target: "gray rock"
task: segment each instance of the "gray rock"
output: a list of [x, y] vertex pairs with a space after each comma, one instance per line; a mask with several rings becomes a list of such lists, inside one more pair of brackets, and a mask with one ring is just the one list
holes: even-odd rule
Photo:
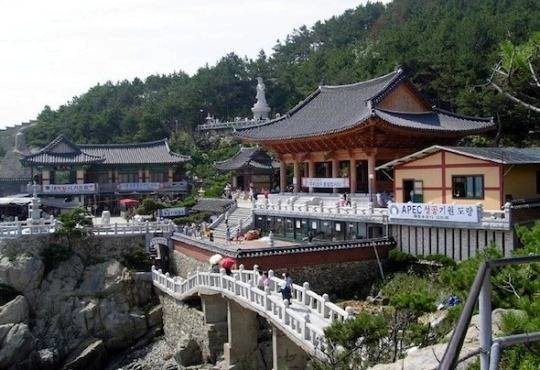
[[201, 349], [198, 343], [193, 338], [189, 337], [183, 339], [179, 346], [177, 351], [174, 356], [176, 361], [180, 367], [186, 367], [200, 364], [203, 362]]
[[1, 344], [3, 340], [8, 333], [15, 324], [11, 323], [9, 324], [0, 325], [0, 342]]
[[26, 254], [22, 254], [11, 260], [7, 257], [2, 257], [0, 260], [0, 283], [8, 285], [12, 287], [19, 292], [23, 292], [35, 289], [38, 287], [42, 279], [44, 270], [44, 265], [40, 258]]
[[30, 331], [27, 325], [22, 323], [20, 323], [12, 326], [2, 342], [0, 348], [0, 368], [9, 368], [11, 365], [18, 364], [27, 360], [34, 348], [36, 340]]
[[162, 307], [163, 306], [159, 305], [150, 310], [147, 315], [148, 325], [148, 327], [152, 328], [157, 326], [161, 326], [162, 324], [162, 318], [163, 314]]
[[41, 370], [52, 370], [56, 369], [57, 365], [57, 357], [56, 353], [53, 349], [47, 348], [48, 349], [43, 349], [39, 351], [38, 350], [39, 364]]
[[0, 325], [10, 323], [15, 323], [26, 322], [29, 317], [29, 310], [27, 301], [24, 296], [19, 295], [11, 301], [0, 307]]
[[64, 363], [63, 370], [98, 370], [102, 369], [106, 359], [106, 350], [102, 340], [90, 339], [80, 345], [68, 358]]
[[125, 268], [116, 260], [110, 260], [105, 262], [90, 266], [85, 269], [83, 276], [83, 280], [79, 288], [79, 294], [83, 296], [88, 295], [104, 295], [121, 291], [123, 287], [121, 284], [124, 280], [129, 280], [129, 274]]

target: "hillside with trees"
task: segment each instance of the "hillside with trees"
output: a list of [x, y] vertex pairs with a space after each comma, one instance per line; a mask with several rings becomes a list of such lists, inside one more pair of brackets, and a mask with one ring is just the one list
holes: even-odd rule
[[[34, 145], [43, 145], [60, 133], [79, 143], [102, 143], [143, 141], [171, 137], [173, 149], [194, 156], [193, 175], [208, 175], [208, 166], [197, 167], [235, 151], [231, 144], [210, 142], [193, 131], [209, 112], [222, 120], [248, 116], [254, 100], [255, 76], [263, 76], [267, 87], [267, 99], [273, 110], [272, 114], [285, 112], [313, 91], [320, 84], [340, 84], [354, 82], [387, 73], [400, 64], [408, 66], [413, 81], [435, 105], [467, 115], [492, 116], [501, 124], [499, 132], [488, 139], [474, 139], [468, 143], [479, 145], [491, 144], [523, 146], [536, 144], [538, 138], [530, 134], [538, 131], [540, 114], [512, 101], [488, 84], [500, 59], [504, 45], [520, 45], [526, 43], [540, 28], [540, 2], [533, 0], [395, 0], [389, 4], [369, 3], [309, 27], [301, 26], [275, 45], [270, 56], [261, 51], [254, 59], [242, 58], [233, 53], [224, 56], [215, 65], [202, 67], [192, 76], [182, 72], [97, 85], [55, 110], [45, 107], [38, 117], [39, 124], [27, 131], [27, 141]], [[538, 65], [540, 57], [533, 62]]]

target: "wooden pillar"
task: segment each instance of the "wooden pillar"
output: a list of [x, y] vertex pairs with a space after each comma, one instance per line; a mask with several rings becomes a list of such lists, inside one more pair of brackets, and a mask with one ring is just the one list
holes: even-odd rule
[[[339, 165], [339, 161], [335, 158], [332, 158], [332, 178], [337, 178], [338, 176]], [[338, 193], [339, 188], [333, 188], [333, 193]]]
[[376, 163], [375, 154], [370, 154], [368, 157], [368, 179], [370, 188], [370, 192], [373, 198], [371, 201], [375, 200], [375, 195], [377, 192], [376, 174], [375, 171]]
[[85, 170], [83, 169], [77, 169], [76, 172], [76, 183], [79, 184], [84, 184]]
[[285, 192], [286, 184], [286, 173], [287, 167], [285, 161], [281, 160], [280, 163], [280, 193], [284, 193]]
[[236, 173], [234, 173], [232, 177], [232, 187], [233, 189], [237, 189], [238, 188], [237, 177]]
[[139, 169], [138, 172], [138, 181], [139, 183], [143, 182], [144, 175], [144, 171], [143, 169]]
[[356, 192], [357, 188], [357, 176], [356, 159], [352, 158], [350, 160], [349, 183], [350, 181], [350, 193], [353, 194]]
[[298, 193], [300, 190], [301, 182], [300, 167], [300, 163], [299, 161], [295, 159], [293, 163], [293, 169], [294, 189], [294, 193]]
[[45, 185], [49, 185], [50, 183], [50, 170], [46, 169], [43, 169], [42, 172], [42, 184]]
[[151, 181], [150, 176], [150, 171], [151, 170], [147, 169], [145, 171], [145, 182], [149, 182]]
[[[316, 177], [315, 172], [315, 163], [312, 159], [308, 160], [308, 177], [312, 178], [315, 177]], [[309, 192], [312, 193], [314, 192], [314, 188], [313, 187], [309, 187]]]
[[168, 182], [171, 183], [173, 182], [174, 178], [174, 169], [173, 167], [169, 167], [168, 170]]

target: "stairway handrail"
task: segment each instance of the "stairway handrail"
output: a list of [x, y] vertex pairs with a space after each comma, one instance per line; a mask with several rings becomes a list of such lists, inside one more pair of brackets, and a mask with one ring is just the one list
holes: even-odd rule
[[[491, 300], [490, 293], [491, 287], [490, 282], [491, 270], [496, 267], [510, 265], [531, 263], [540, 261], [540, 255], [525, 256], [488, 260], [481, 263], [471, 287], [461, 314], [451, 338], [438, 368], [440, 370], [450, 370], [455, 369], [474, 310], [477, 301], [479, 300], [480, 318], [480, 344], [481, 348], [480, 357], [482, 370], [490, 369], [490, 356], [491, 346], [498, 343], [492, 339], [491, 320]], [[499, 341], [507, 337], [496, 338]]]

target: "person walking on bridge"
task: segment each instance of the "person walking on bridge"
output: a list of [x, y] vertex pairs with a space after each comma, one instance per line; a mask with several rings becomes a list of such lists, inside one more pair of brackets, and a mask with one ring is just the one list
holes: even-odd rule
[[292, 289], [293, 281], [289, 274], [287, 273], [283, 273], [282, 275], [282, 279], [283, 279], [280, 283], [280, 291], [282, 295], [283, 300], [289, 300], [289, 303], [290, 302], [292, 295]]

